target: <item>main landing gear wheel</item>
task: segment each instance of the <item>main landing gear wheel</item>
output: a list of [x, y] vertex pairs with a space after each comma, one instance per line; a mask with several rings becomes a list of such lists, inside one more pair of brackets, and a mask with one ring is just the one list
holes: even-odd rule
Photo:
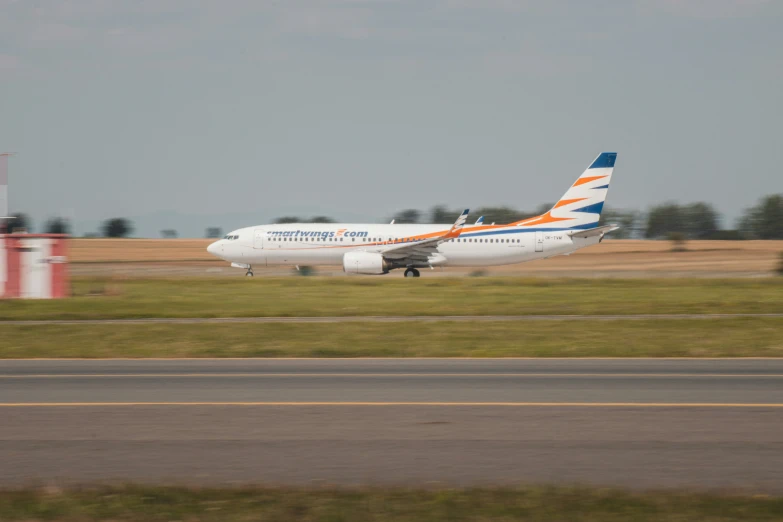
[[405, 272], [404, 273], [404, 277], [420, 277], [420, 273], [417, 269], [413, 268], [407, 268]]
[[246, 277], [253, 277], [254, 275], [252, 268], [248, 268], [248, 269], [246, 273]]

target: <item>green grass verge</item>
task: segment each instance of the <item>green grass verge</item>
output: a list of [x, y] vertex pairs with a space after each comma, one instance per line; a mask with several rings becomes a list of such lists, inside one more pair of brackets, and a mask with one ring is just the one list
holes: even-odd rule
[[704, 494], [681, 492], [652, 492], [636, 493], [609, 489], [538, 487], [431, 490], [389, 489], [304, 489], [282, 488], [190, 489], [183, 488], [127, 486], [58, 491], [34, 490], [0, 492], [0, 520], [82, 522], [103, 520], [122, 521], [215, 521], [224, 522], [257, 520], [272, 521], [350, 522], [387, 521], [551, 521], [613, 522], [680, 521], [725, 522], [739, 520], [770, 521], [783, 519], [783, 497]]
[[145, 324], [21, 326], [0, 324], [0, 358], [211, 357], [493, 357], [523, 356], [538, 357], [736, 357], [754, 356], [783, 357], [783, 318], [737, 318], [714, 320], [644, 320], [594, 321], [576, 320], [500, 322], [364, 323], [357, 322], [292, 324]]
[[390, 279], [381, 277], [329, 278], [287, 278], [267, 279], [258, 277], [251, 280], [238, 278], [126, 280], [75, 279], [74, 285], [75, 298], [60, 300], [9, 300], [0, 302], [0, 317], [7, 319], [162, 317], [417, 315], [623, 314], [648, 313], [758, 313], [783, 312], [783, 279], [745, 280], [660, 279], [656, 280], [630, 280], [483, 278]]

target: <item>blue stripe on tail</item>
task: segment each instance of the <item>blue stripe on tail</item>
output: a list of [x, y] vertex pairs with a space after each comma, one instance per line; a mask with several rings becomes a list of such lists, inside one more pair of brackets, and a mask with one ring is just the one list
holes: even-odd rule
[[615, 164], [617, 153], [611, 152], [602, 152], [589, 168], [589, 169], [608, 168], [613, 168]]
[[571, 211], [573, 212], [579, 212], [588, 213], [601, 214], [604, 204], [603, 200], [602, 202], [597, 203], [577, 209]]

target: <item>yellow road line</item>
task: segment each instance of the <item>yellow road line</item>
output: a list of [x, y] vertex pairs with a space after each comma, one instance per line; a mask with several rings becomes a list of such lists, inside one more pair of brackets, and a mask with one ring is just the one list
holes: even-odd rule
[[186, 406], [261, 406], [290, 407], [313, 406], [349, 406], [374, 407], [407, 406], [464, 407], [581, 407], [592, 408], [615, 407], [654, 408], [783, 408], [783, 403], [645, 403], [623, 402], [444, 402], [402, 402], [398, 401], [384, 402], [328, 402], [324, 401], [286, 402], [273, 401], [267, 402], [239, 402], [227, 401], [225, 402], [58, 402], [44, 403], [40, 402], [18, 403], [0, 403], [0, 408], [51, 407], [91, 407]]
[[599, 377], [603, 378], [612, 377], [644, 377], [667, 378], [675, 377], [692, 378], [783, 378], [783, 374], [732, 374], [710, 373], [534, 373], [514, 372], [492, 373], [462, 372], [449, 372], [445, 373], [429, 372], [390, 373], [376, 372], [365, 373], [353, 372], [316, 372], [312, 373], [302, 372], [268, 373], [219, 373], [139, 373], [117, 374], [78, 373], [70, 374], [0, 374], [0, 379], [47, 379], [70, 378], [202, 378], [206, 377], [225, 378], [239, 377], [246, 378], [288, 378], [311, 377], [373, 377], [403, 378], [416, 377], [517, 377], [529, 378], [568, 377]]

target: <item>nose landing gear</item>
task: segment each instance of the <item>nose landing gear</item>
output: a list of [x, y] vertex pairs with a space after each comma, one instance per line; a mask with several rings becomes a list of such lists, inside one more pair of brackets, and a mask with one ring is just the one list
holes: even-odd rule
[[417, 269], [413, 268], [407, 268], [404, 273], [404, 277], [420, 277], [420, 273]]

